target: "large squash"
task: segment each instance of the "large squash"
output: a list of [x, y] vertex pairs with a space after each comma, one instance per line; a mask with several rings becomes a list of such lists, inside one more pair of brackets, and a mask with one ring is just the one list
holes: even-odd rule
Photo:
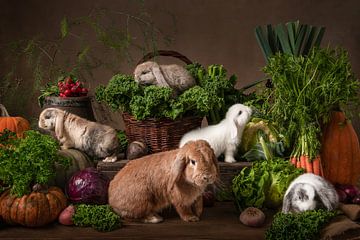
[[25, 119], [21, 117], [10, 117], [5, 107], [1, 104], [0, 105], [0, 132], [4, 131], [6, 129], [16, 133], [18, 137], [23, 137], [24, 130], [25, 131], [26, 131], [30, 129], [30, 123]]
[[333, 183], [348, 184], [356, 184], [360, 177], [360, 149], [358, 137], [351, 123], [346, 118], [343, 112], [335, 111], [331, 115], [330, 121], [326, 126], [323, 131], [321, 156], [323, 165], [324, 177]]
[[64, 150], [59, 150], [59, 155], [66, 157], [70, 159], [70, 165], [69, 167], [65, 169], [62, 165], [56, 163], [55, 166], [56, 172], [55, 181], [54, 185], [60, 187], [64, 190], [65, 190], [65, 186], [67, 186], [69, 180], [75, 172], [82, 170], [89, 167], [94, 167], [94, 164], [92, 160], [84, 153], [78, 150], [74, 149], [66, 149]]
[[31, 227], [40, 227], [52, 222], [57, 219], [61, 211], [66, 207], [67, 203], [67, 199], [61, 189], [57, 187], [51, 187], [46, 190], [40, 191], [34, 191], [28, 195], [25, 195], [19, 198], [10, 194], [10, 191], [8, 190], [3, 193], [0, 198], [0, 215], [7, 224], [16, 225], [20, 224], [21, 225]]

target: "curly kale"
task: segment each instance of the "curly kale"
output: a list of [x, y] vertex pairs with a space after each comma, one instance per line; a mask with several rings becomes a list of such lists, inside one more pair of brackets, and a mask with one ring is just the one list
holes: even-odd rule
[[104, 102], [108, 104], [114, 111], [119, 109], [125, 111], [130, 111], [130, 103], [134, 96], [143, 95], [143, 90], [139, 84], [135, 82], [132, 76], [118, 74], [113, 76], [106, 87], [101, 85], [96, 88], [95, 95], [96, 100], [100, 102]]
[[287, 214], [280, 212], [274, 215], [274, 218], [272, 224], [265, 234], [266, 240], [286, 240], [291, 239], [295, 240], [312, 239], [318, 239], [321, 230], [331, 219], [338, 214], [334, 211], [329, 211], [322, 209], [317, 210], [307, 211], [301, 213], [291, 214], [293, 213]]
[[153, 118], [159, 118], [164, 117], [164, 113], [168, 112], [170, 109], [170, 103], [172, 96], [173, 92], [171, 88], [165, 87], [160, 87], [152, 85], [144, 88], [144, 95], [138, 95], [132, 97], [130, 104], [130, 108], [131, 112], [136, 119], [141, 120], [152, 117]]
[[121, 152], [125, 152], [127, 148], [128, 144], [128, 142], [125, 132], [121, 130], [120, 129], [117, 133], [117, 135], [119, 142], [119, 151]]
[[76, 206], [75, 214], [71, 217], [73, 221], [76, 226], [85, 227], [91, 227], [99, 231], [105, 232], [106, 231], [112, 231], [116, 229], [121, 227], [121, 223], [120, 218], [117, 214], [113, 212], [112, 208], [108, 205], [92, 205], [80, 204]]
[[[69, 159], [62, 157], [58, 154], [59, 144], [52, 137], [45, 135], [33, 130], [25, 131], [25, 138], [21, 139], [14, 139], [7, 132], [3, 133], [0, 133], [3, 145], [0, 149], [0, 180], [11, 187], [11, 193], [15, 196], [20, 197], [31, 192], [31, 186], [37, 183], [42, 184], [48, 184], [49, 180], [55, 176], [55, 162], [67, 166], [70, 164]], [[8, 139], [4, 138], [9, 135]]]
[[119, 109], [130, 113], [138, 120], [142, 120], [148, 118], [166, 118], [175, 119], [190, 115], [201, 116], [206, 116], [210, 123], [218, 123], [224, 116], [229, 106], [242, 101], [243, 96], [242, 92], [234, 88], [236, 81], [235, 75], [227, 78], [227, 71], [220, 65], [210, 65], [207, 70], [197, 63], [185, 66], [196, 80], [198, 85], [188, 89], [176, 97], [171, 88], [154, 86], [141, 86], [130, 76], [118, 74], [112, 78], [107, 86], [99, 86], [96, 90], [95, 96], [97, 101], [107, 103], [111, 108], [115, 110]]
[[237, 79], [235, 75], [233, 75], [228, 78], [226, 69], [221, 65], [210, 65], [207, 70], [197, 63], [187, 65], [187, 69], [192, 75], [196, 80], [200, 87], [202, 87], [207, 93], [213, 104], [211, 108], [206, 115], [207, 115], [208, 121], [213, 124], [217, 123], [224, 118], [227, 110], [230, 106], [243, 100], [244, 94], [240, 91], [235, 88], [236, 80]]

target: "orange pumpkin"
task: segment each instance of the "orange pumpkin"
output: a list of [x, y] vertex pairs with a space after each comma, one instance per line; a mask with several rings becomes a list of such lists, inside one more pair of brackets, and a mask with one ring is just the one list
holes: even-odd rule
[[346, 118], [343, 112], [335, 111], [331, 115], [330, 121], [326, 126], [323, 131], [321, 156], [323, 165], [324, 177], [333, 183], [348, 184], [355, 185], [360, 177], [360, 149], [358, 137], [351, 123]]
[[23, 137], [24, 130], [25, 131], [26, 131], [30, 129], [30, 123], [25, 119], [21, 117], [10, 117], [6, 109], [3, 105], [0, 104], [0, 132], [4, 131], [6, 129], [16, 133], [18, 137]]
[[10, 194], [10, 191], [8, 190], [3, 193], [0, 198], [0, 215], [7, 224], [15, 225], [19, 224], [24, 226], [33, 227], [38, 227], [43, 226], [56, 220], [61, 212], [67, 205], [67, 200], [64, 194], [60, 188], [56, 187], [51, 187], [44, 191], [34, 191], [28, 195], [25, 195], [19, 198]]

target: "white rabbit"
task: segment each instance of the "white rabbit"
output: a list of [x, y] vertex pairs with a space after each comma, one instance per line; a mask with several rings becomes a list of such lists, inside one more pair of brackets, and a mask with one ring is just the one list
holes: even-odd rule
[[301, 175], [292, 181], [287, 190], [284, 196], [282, 212], [286, 213], [293, 212], [304, 212], [302, 211], [312, 210], [323, 207], [328, 210], [332, 210], [336, 209], [339, 203], [338, 195], [333, 185], [320, 176], [311, 173], [307, 173]]
[[181, 66], [176, 64], [166, 65], [160, 65], [157, 63], [152, 61], [148, 61], [138, 65], [135, 69], [134, 74], [135, 81], [143, 85], [154, 85], [166, 87], [170, 87], [175, 90], [176, 93], [180, 93], [196, 84], [195, 79], [191, 75], [185, 68]]
[[251, 108], [246, 106], [242, 104], [233, 104], [228, 110], [225, 118], [219, 123], [215, 125], [211, 125], [200, 129], [193, 130], [185, 134], [182, 138], [179, 145], [181, 148], [187, 141], [202, 139], [208, 141], [215, 153], [216, 157], [219, 157], [223, 152], [225, 156], [225, 162], [231, 163], [236, 162], [234, 156], [236, 152], [237, 147], [240, 143], [242, 134], [245, 127], [248, 121], [250, 120], [252, 112]]
[[56, 138], [59, 140], [62, 149], [76, 148], [77, 149], [85, 152], [90, 156], [100, 158], [105, 158], [103, 162], [113, 162], [117, 160], [117, 150], [119, 145], [116, 130], [109, 126], [94, 122], [89, 121], [74, 114], [55, 108], [47, 108], [41, 112], [39, 119], [39, 127], [46, 130], [55, 131]]

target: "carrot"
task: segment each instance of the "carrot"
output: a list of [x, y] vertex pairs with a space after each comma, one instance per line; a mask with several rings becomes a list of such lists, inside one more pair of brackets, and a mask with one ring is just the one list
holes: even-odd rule
[[305, 156], [305, 168], [307, 173], [313, 173], [313, 164], [311, 160], [310, 160], [308, 156]]
[[296, 166], [297, 160], [295, 156], [294, 156], [290, 158], [290, 161], [292, 165]]
[[302, 155], [300, 157], [300, 164], [301, 168], [306, 169], [306, 156]]
[[313, 173], [317, 175], [322, 176], [321, 169], [322, 171], [320, 163], [320, 157], [319, 155], [315, 157], [315, 160], [314, 158], [312, 162], [313, 166]]
[[299, 159], [297, 157], [296, 161], [297, 159], [296, 164], [296, 168], [301, 168], [301, 164]]

